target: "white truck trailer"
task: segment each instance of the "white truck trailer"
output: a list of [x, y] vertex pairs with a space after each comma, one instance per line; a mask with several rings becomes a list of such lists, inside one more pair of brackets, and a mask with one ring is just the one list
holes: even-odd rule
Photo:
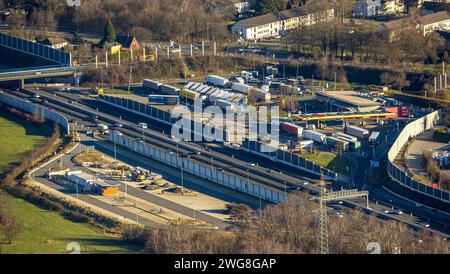
[[206, 78], [206, 82], [207, 84], [211, 84], [215, 86], [219, 86], [222, 87], [226, 85], [226, 84], [230, 81], [226, 78], [214, 75], [208, 75]]
[[303, 133], [303, 139], [312, 140], [319, 143], [323, 143], [326, 139], [327, 136], [324, 134], [316, 131], [308, 130], [304, 130]]
[[362, 139], [366, 138], [369, 134], [369, 131], [366, 129], [361, 128], [354, 126], [348, 126], [346, 129], [346, 133], [350, 135], [355, 136]]

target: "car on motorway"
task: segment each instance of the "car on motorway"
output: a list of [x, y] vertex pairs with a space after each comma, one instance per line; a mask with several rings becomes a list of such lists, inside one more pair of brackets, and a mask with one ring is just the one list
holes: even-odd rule
[[78, 102], [76, 100], [72, 99], [68, 101], [70, 102], [68, 103], [72, 104], [76, 104]]
[[33, 98], [40, 98], [40, 95], [38, 94], [33, 94]]
[[343, 218], [344, 217], [342, 211], [340, 210], [335, 210], [334, 213], [334, 215], [340, 218]]
[[303, 185], [309, 185], [309, 182], [305, 180], [300, 180], [300, 183]]
[[145, 129], [147, 129], [147, 124], [142, 122], [138, 124], [139, 127]]
[[431, 227], [430, 226], [430, 224], [426, 222], [422, 222], [421, 221], [420, 226], [427, 228]]
[[99, 116], [98, 115], [94, 115], [90, 117], [90, 121], [95, 122], [98, 120]]
[[385, 208], [384, 210], [383, 208], [383, 212], [386, 214], [396, 214], [400, 215], [403, 214], [403, 211], [399, 209], [389, 209]]
[[119, 123], [114, 124], [115, 128], [116, 127], [122, 128], [123, 126], [123, 124]]
[[247, 163], [248, 166], [254, 167], [257, 165], [254, 163]]

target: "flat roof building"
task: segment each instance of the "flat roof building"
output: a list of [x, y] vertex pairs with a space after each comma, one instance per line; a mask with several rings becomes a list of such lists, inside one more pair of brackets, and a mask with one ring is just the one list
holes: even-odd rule
[[357, 92], [351, 91], [329, 91], [327, 92], [316, 92], [316, 99], [329, 105], [329, 107], [335, 110], [340, 111], [359, 111], [368, 112], [376, 110], [380, 108], [382, 104], [359, 96]]

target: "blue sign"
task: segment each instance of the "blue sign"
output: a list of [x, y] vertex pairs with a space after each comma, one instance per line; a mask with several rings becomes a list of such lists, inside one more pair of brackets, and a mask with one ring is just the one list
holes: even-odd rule
[[379, 167], [380, 165], [381, 164], [377, 161], [371, 161], [371, 167]]

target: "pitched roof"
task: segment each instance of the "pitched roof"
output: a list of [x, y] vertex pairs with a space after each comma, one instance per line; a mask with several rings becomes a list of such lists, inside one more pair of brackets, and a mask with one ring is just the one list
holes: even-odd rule
[[245, 27], [249, 28], [267, 24], [276, 22], [280, 20], [279, 16], [274, 13], [269, 13], [267, 14], [266, 14], [250, 18], [242, 20], [241, 19], [238, 23]]
[[42, 41], [41, 44], [51, 45], [55, 45], [64, 43], [68, 43], [68, 41], [62, 38], [57, 37], [55, 38], [47, 38]]
[[305, 6], [300, 8], [296, 7], [294, 8], [288, 9], [278, 12], [274, 12], [254, 17], [242, 20], [241, 19], [238, 23], [248, 28], [268, 24], [273, 23], [278, 21], [285, 20], [305, 15], [314, 13], [324, 9], [319, 8], [310, 6]]
[[[418, 17], [417, 18], [416, 22], [418, 23], [416, 24], [426, 25], [439, 22], [450, 19], [450, 13], [446, 11], [440, 11], [442, 12], [438, 12]], [[408, 23], [409, 17], [405, 17], [403, 18], [387, 22], [383, 24], [384, 28], [387, 30], [393, 30], [401, 28], [403, 25]]]
[[423, 24], [429, 24], [438, 22], [450, 19], [450, 13], [446, 11], [442, 11], [434, 13], [426, 15], [425, 15], [419, 18], [420, 22]]
[[133, 41], [133, 38], [135, 38], [135, 36], [125, 35], [118, 35], [116, 38], [116, 42], [117, 42], [123, 46], [125, 48], [130, 48]]

